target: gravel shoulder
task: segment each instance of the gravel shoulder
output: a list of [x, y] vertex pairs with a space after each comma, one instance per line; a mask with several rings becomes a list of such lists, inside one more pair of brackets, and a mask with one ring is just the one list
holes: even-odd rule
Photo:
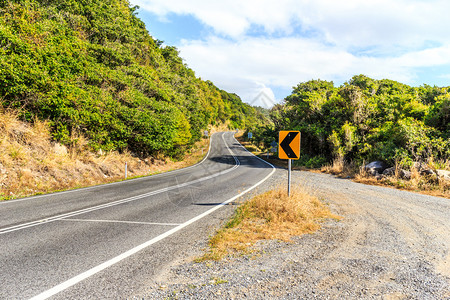
[[[176, 261], [151, 280], [143, 291], [131, 297], [135, 299], [274, 299], [343, 299], [450, 299], [450, 200], [382, 187], [364, 185], [329, 175], [298, 171], [293, 171], [293, 182], [328, 203], [332, 211], [344, 217], [341, 221], [328, 220], [324, 222], [322, 229], [315, 233], [297, 237], [290, 243], [275, 241], [265, 241], [257, 244], [258, 253], [236, 257], [228, 257], [218, 262], [193, 263], [193, 259], [201, 254], [207, 243], [206, 238], [193, 244], [182, 259]], [[270, 189], [280, 184], [286, 184], [286, 170], [279, 168], [268, 184], [257, 192]], [[209, 227], [210, 235], [232, 214], [232, 209], [225, 209], [214, 225]]]

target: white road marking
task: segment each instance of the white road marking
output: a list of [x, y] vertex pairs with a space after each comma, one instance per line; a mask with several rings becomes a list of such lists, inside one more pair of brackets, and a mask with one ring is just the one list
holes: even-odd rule
[[270, 163], [266, 161], [255, 155], [249, 151], [241, 144], [237, 140], [233, 134], [233, 137], [238, 145], [244, 149], [244, 150], [248, 152], [256, 158], [265, 163], [269, 165], [274, 169], [276, 169], [276, 167]]
[[182, 224], [178, 223], [164, 223], [144, 222], [131, 221], [111, 220], [102, 220], [84, 219], [62, 219], [59, 221], [64, 221], [83, 222], [89, 222], [108, 223], [115, 223], [132, 224], [149, 225], [168, 226], [178, 226]]
[[[227, 200], [205, 212], [158, 236], [144, 243], [121, 254], [107, 261], [68, 280], [59, 284], [52, 288], [30, 299], [31, 300], [43, 300], [53, 296], [88, 278], [99, 272], [100, 272], [113, 265], [131, 256], [155, 243], [164, 239], [186, 227], [210, 214], [225, 205], [235, 200], [249, 192], [264, 182], [273, 175], [276, 169], [273, 165], [261, 159], [259, 159], [269, 165], [273, 168], [270, 174], [256, 184], [237, 195]], [[237, 161], [239, 161], [227, 144], [225, 143], [230, 152]]]
[[[191, 181], [165, 188], [154, 191], [136, 196], [104, 204], [63, 214], [43, 219], [31, 222], [21, 224], [1, 229], [0, 231], [0, 235], [23, 229], [45, 224], [67, 218], [110, 207], [138, 200], [155, 195], [177, 189], [208, 180], [215, 177], [223, 175], [232, 171], [239, 167], [238, 163], [231, 168], [217, 173], [213, 175], [208, 176]], [[224, 140], [226, 147], [231, 151], [228, 146]], [[222, 137], [223, 140], [223, 134]]]

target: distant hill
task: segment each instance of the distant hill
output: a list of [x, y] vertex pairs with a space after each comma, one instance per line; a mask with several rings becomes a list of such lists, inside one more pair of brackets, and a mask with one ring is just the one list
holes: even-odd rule
[[36, 120], [49, 120], [53, 140], [69, 145], [80, 135], [86, 137], [92, 150], [128, 150], [141, 156], [158, 155], [181, 157], [187, 148], [201, 138], [202, 132], [210, 126], [226, 123], [233, 128], [244, 128], [263, 124], [267, 119], [260, 111], [242, 102], [238, 96], [218, 89], [212, 82], [199, 79], [184, 63], [175, 47], [163, 46], [161, 42], [150, 36], [143, 23], [137, 16], [137, 7], [130, 7], [128, 0], [9, 0], [0, 0], [0, 99], [2, 108], [17, 110], [22, 119], [29, 122]]

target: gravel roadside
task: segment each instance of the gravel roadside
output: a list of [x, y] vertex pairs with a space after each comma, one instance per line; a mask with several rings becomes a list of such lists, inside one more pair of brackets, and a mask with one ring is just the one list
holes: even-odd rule
[[[189, 257], [170, 266], [147, 285], [146, 290], [132, 299], [312, 299], [450, 299], [450, 200], [387, 188], [365, 185], [323, 174], [294, 171], [292, 181], [326, 202], [333, 212], [344, 217], [341, 221], [326, 220], [321, 230], [313, 234], [296, 237], [293, 242], [265, 241], [256, 244], [260, 251], [256, 254], [225, 258], [223, 261], [196, 263], [192, 261], [195, 255], [200, 255], [207, 244], [207, 239], [195, 243], [195, 247], [186, 252]], [[267, 185], [257, 191], [262, 192], [286, 183], [286, 170], [278, 169]], [[222, 220], [218, 221], [215, 228], [233, 211], [228, 209]]]

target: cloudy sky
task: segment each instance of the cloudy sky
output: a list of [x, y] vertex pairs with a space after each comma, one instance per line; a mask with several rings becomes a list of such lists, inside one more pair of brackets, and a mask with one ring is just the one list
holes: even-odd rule
[[450, 6], [450, 1], [446, 0], [208, 0], [131, 0], [131, 4], [141, 6], [138, 15], [145, 23], [151, 35], [155, 38], [164, 41], [166, 45], [176, 46], [185, 62], [200, 78], [213, 81], [218, 87], [237, 94], [246, 102], [262, 105], [259, 95], [263, 94], [277, 102], [290, 94], [293, 86], [312, 79], [332, 80], [338, 87], [354, 75], [363, 74], [376, 79], [388, 78], [415, 86], [425, 85], [450, 86]]

